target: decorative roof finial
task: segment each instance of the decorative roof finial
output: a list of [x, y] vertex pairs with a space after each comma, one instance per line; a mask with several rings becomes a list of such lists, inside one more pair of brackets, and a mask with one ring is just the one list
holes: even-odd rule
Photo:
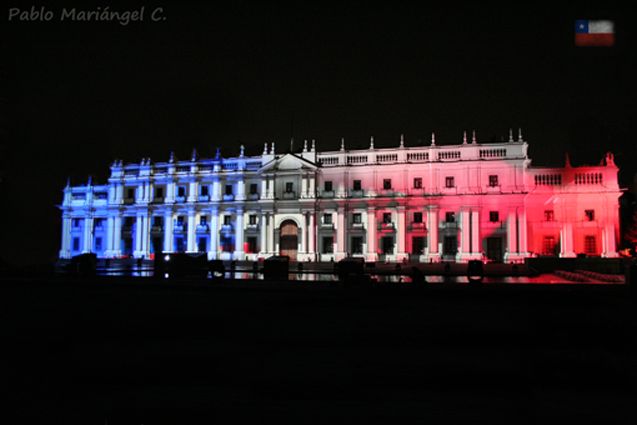
[[270, 154], [273, 155], [275, 154], [275, 142], [272, 142]]
[[88, 177], [87, 186], [92, 186], [92, 177], [90, 174]]
[[571, 168], [572, 166], [570, 160], [570, 156], [568, 152], [566, 152], [565, 155], [565, 168]]
[[315, 139], [312, 139], [311, 144], [311, 151], [313, 151], [314, 152], [316, 147], [315, 144]]
[[240, 147], [240, 157], [244, 157], [244, 154], [245, 148], [243, 144], [241, 144]]
[[70, 188], [71, 184], [71, 181], [70, 176], [67, 176], [67, 179], [65, 188], [68, 188], [66, 189]]
[[431, 137], [431, 146], [435, 146], [436, 145], [435, 140], [435, 132], [432, 132]]
[[193, 148], [191, 157], [191, 161], [196, 161], [197, 157], [197, 153], [196, 148]]
[[467, 135], [466, 131], [467, 130], [463, 131], [463, 144], [467, 144]]
[[267, 155], [268, 150], [267, 146], [267, 142], [264, 143], [263, 155]]
[[303, 152], [307, 152], [307, 139], [304, 139], [303, 150]]
[[372, 135], [370, 138], [370, 148], [368, 149], [374, 149], [374, 138]]
[[518, 130], [518, 142], [523, 142], [522, 130], [520, 127]]
[[472, 132], [472, 144], [476, 144], [477, 142], [476, 137], [476, 133], [474, 129]]
[[403, 148], [404, 146], [404, 134], [401, 134], [400, 137], [400, 146], [398, 147]]
[[220, 160], [221, 158], [220, 149], [221, 148], [217, 147], [215, 153], [215, 158], [216, 160]]
[[172, 150], [170, 153], [169, 159], [169, 163], [174, 163], [175, 159], [174, 153]]
[[514, 142], [513, 133], [513, 132], [512, 128], [509, 128], [509, 140], [507, 141], [512, 142]]
[[341, 143], [340, 150], [343, 151], [345, 150], [345, 140], [343, 136], [341, 139]]

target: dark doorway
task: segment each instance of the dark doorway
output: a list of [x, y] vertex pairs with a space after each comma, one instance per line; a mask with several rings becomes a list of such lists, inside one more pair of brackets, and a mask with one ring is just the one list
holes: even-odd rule
[[486, 253], [487, 258], [492, 261], [497, 262], [503, 262], [503, 257], [502, 238], [498, 237], [489, 237], [486, 241], [487, 246]]
[[382, 253], [385, 254], [393, 254], [394, 248], [394, 238], [391, 236], [383, 236], [381, 240]]
[[448, 256], [455, 256], [457, 252], [457, 237], [455, 236], [446, 236], [444, 237], [443, 248], [443, 255]]
[[291, 261], [295, 261], [297, 257], [298, 241], [298, 227], [294, 221], [290, 220], [286, 220], [281, 224], [280, 229], [280, 239], [279, 243], [280, 249], [280, 255], [284, 255], [289, 256]]

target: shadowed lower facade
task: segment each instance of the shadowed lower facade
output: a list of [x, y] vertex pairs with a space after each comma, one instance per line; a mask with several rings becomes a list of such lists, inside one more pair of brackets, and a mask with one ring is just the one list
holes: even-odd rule
[[132, 165], [114, 161], [107, 184], [98, 185], [89, 180], [86, 185], [64, 187], [60, 259], [91, 252], [102, 258], [152, 258], [159, 252], [207, 253], [210, 259], [256, 260], [280, 253], [298, 261], [337, 261], [347, 256], [363, 257], [368, 261], [418, 261], [423, 262], [485, 260], [519, 263], [529, 256], [573, 257], [579, 254], [615, 258], [619, 226], [619, 203], [618, 168], [609, 152], [598, 165], [574, 167], [567, 160], [563, 168], [533, 167], [527, 155], [528, 146], [520, 131], [516, 139], [510, 131], [508, 142], [479, 143], [474, 134], [457, 145], [436, 145], [434, 134], [428, 146], [406, 147], [402, 135], [396, 148], [376, 148], [371, 137], [369, 149], [347, 150], [343, 140], [339, 151], [317, 152], [315, 142], [305, 142], [299, 152], [276, 153], [274, 143], [265, 145], [262, 155], [246, 156], [242, 146], [237, 157], [223, 158], [218, 151], [213, 158], [199, 158], [195, 151], [189, 160], [176, 160], [172, 154], [167, 162], [154, 162], [146, 158]]

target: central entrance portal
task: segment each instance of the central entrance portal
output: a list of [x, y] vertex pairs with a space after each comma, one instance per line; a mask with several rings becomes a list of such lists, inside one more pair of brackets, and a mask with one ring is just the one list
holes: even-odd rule
[[296, 261], [297, 257], [298, 241], [298, 227], [294, 221], [290, 220], [286, 220], [281, 224], [280, 229], [280, 238], [279, 242], [280, 250], [280, 255], [285, 255], [290, 257], [290, 261]]

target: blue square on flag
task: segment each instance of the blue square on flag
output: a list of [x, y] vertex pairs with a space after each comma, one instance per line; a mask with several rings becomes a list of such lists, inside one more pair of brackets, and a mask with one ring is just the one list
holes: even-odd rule
[[607, 20], [575, 20], [575, 45], [584, 47], [595, 46], [609, 47], [614, 45], [614, 25], [613, 21]]

